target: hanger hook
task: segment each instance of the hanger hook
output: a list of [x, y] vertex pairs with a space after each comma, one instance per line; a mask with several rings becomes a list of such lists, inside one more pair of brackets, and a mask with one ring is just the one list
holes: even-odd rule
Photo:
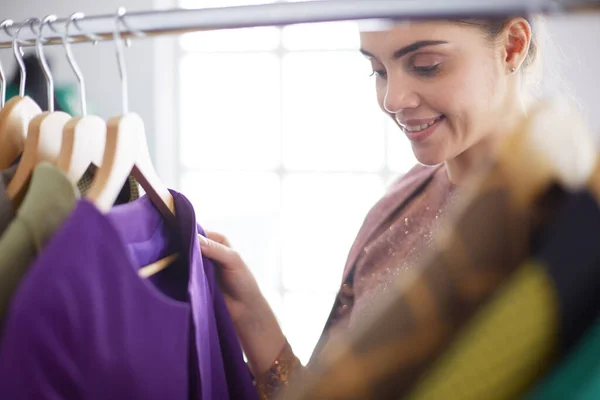
[[[148, 35], [144, 32], [139, 30], [135, 30], [131, 28], [131, 27], [128, 23], [125, 18], [125, 12], [123, 12], [123, 13], [120, 20], [121, 24], [125, 27], [128, 32], [129, 33], [139, 38], [142, 38], [147, 36]], [[130, 48], [131, 42], [131, 41], [129, 37], [125, 39], [125, 45]]]
[[[46, 79], [47, 85], [48, 107], [49, 112], [54, 112], [54, 80], [44, 52], [43, 43], [45, 41], [43, 37], [43, 29], [45, 25], [55, 21], [58, 18], [54, 15], [48, 15], [42, 20], [35, 18], [30, 21], [31, 30], [36, 36], [35, 44], [37, 57]], [[37, 33], [35, 32], [34, 27], [36, 22], [39, 24]]]
[[8, 27], [14, 25], [14, 21], [9, 19], [10, 20], [5, 20], [2, 24], [5, 31], [13, 40], [12, 43], [12, 47], [14, 56], [18, 64], [20, 71], [20, 77], [19, 96], [24, 98], [25, 94], [26, 71], [21, 48], [19, 44], [19, 35], [22, 29], [27, 25], [36, 18], [29, 18], [22, 22], [20, 26], [14, 35], [9, 32]]
[[102, 40], [102, 37], [91, 32], [87, 32], [82, 29], [79, 25], [78, 21], [84, 18], [84, 13], [80, 12], [75, 12], [77, 13], [72, 14], [70, 18], [70, 20], [67, 24], [71, 23], [76, 27], [78, 31], [82, 33], [91, 41], [93, 45], [95, 45], [100, 41]]
[[124, 57], [124, 53], [123, 42], [120, 33], [120, 25], [126, 12], [125, 7], [119, 7], [116, 14], [115, 27], [113, 38], [115, 42], [116, 48], [119, 71], [122, 87], [121, 85], [122, 93], [122, 109], [123, 115], [127, 115], [128, 111], [128, 81], [125, 58]]
[[[0, 91], [0, 108], [4, 108], [5, 103], [6, 99], [6, 91], [7, 79], [1, 64], [0, 65], [0, 82], [1, 86]], [[6, 25], [11, 24], [13, 24], [11, 20], [5, 19], [7, 20], [3, 20], [0, 24], [0, 29], [4, 29], [7, 33], [8, 35], [8, 31], [6, 29]]]
[[[82, 116], [87, 116], [87, 104], [85, 82], [83, 75], [79, 66], [75, 59], [69, 40], [69, 29], [71, 24], [75, 25], [82, 33], [92, 40], [95, 45], [96, 42], [84, 32], [82, 32], [76, 24], [77, 20], [84, 18], [84, 14], [81, 12], [74, 12], [69, 18], [65, 25], [65, 30], [62, 36], [62, 42], [64, 46], [68, 62], [77, 78], [80, 92], [81, 112]], [[52, 25], [53, 20], [48, 24], [54, 32], [58, 32]]]

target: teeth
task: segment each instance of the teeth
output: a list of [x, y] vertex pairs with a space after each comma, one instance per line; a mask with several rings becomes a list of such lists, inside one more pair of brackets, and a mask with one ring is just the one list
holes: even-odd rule
[[439, 117], [438, 117], [432, 121], [426, 124], [418, 125], [411, 126], [407, 125], [404, 126], [404, 129], [409, 132], [416, 132], [421, 131], [431, 126], [441, 119], [443, 117], [441, 116]]

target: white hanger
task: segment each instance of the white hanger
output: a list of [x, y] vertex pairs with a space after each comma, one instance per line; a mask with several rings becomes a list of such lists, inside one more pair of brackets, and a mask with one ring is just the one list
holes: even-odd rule
[[77, 77], [80, 93], [81, 115], [68, 121], [63, 130], [62, 143], [57, 165], [69, 178], [71, 182], [76, 183], [81, 179], [90, 165], [101, 166], [106, 140], [107, 125], [101, 117], [87, 114], [87, 101], [84, 77], [74, 57], [69, 41], [69, 25], [84, 17], [83, 13], [74, 13], [70, 17], [65, 27], [65, 31], [62, 40], [69, 63]]
[[[129, 112], [128, 101], [127, 74], [123, 51], [123, 44], [120, 36], [119, 27], [125, 13], [124, 8], [119, 8], [116, 18], [114, 36], [117, 52], [117, 57], [122, 86], [122, 103], [123, 111], [122, 115], [111, 118], [108, 123], [106, 142], [102, 163], [95, 176], [87, 197], [102, 213], [108, 213], [112, 207], [123, 185], [131, 173], [140, 184], [152, 202], [158, 209], [169, 225], [176, 226], [174, 199], [166, 186], [161, 181], [152, 164], [147, 144], [143, 122], [139, 115]], [[140, 276], [147, 277], [165, 268], [176, 259], [178, 255], [171, 255], [143, 268], [139, 272]]]
[[[10, 34], [8, 28], [14, 24], [14, 21], [6, 19], [0, 24], [0, 28], [4, 29], [7, 34], [13, 37], [12, 49], [20, 70], [20, 81], [19, 96], [15, 96], [5, 103], [0, 111], [0, 169], [7, 169], [18, 157], [22, 153], [28, 128], [29, 122], [36, 116], [42, 112], [41, 108], [36, 104], [34, 100], [25, 95], [26, 70], [22, 57], [18, 38], [21, 30], [26, 24], [30, 23], [35, 19], [28, 19], [20, 26], [14, 36]], [[3, 86], [3, 92], [5, 92], [4, 85]]]
[[[56, 164], [60, 151], [62, 139], [62, 129], [71, 117], [67, 113], [60, 111], [54, 111], [54, 81], [44, 53], [43, 44], [43, 29], [45, 25], [56, 19], [56, 16], [48, 15], [42, 22], [35, 18], [30, 20], [31, 31], [36, 33], [36, 51], [40, 64], [46, 78], [48, 101], [48, 111], [34, 117], [30, 122], [28, 128], [22, 156], [14, 176], [7, 188], [8, 197], [18, 205], [24, 196], [30, 179], [36, 167], [40, 162], [45, 161]], [[33, 28], [36, 22], [39, 23], [38, 32], [35, 32]]]

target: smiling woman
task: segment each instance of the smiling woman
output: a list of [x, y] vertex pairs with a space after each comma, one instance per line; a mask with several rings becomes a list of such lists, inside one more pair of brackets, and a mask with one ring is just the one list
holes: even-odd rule
[[377, 96], [380, 107], [393, 118], [409, 139], [418, 161], [426, 165], [445, 163], [451, 180], [458, 183], [469, 169], [488, 153], [500, 137], [525, 111], [525, 96], [521, 71], [530, 67], [536, 57], [537, 47], [532, 37], [531, 24], [522, 17], [502, 20], [482, 21], [473, 20], [454, 21], [419, 22], [400, 25], [389, 31], [362, 33], [361, 38], [362, 52], [371, 62], [376, 80]]
[[[466, 177], [491, 155], [505, 132], [509, 131], [527, 111], [526, 70], [531, 69], [537, 50], [531, 25], [526, 18], [516, 17], [502, 20], [424, 21], [400, 24], [387, 31], [361, 32], [361, 53], [371, 62], [379, 106], [395, 123], [409, 140], [419, 164], [392, 185], [387, 193], [371, 210], [357, 236], [345, 266], [342, 285], [311, 362], [318, 361], [330, 342], [352, 330], [374, 310], [374, 305], [384, 299], [392, 282], [402, 278], [404, 272], [419, 263], [423, 254], [433, 246], [433, 233], [442, 224]], [[258, 382], [262, 397], [268, 399], [285, 391], [289, 383], [306, 372], [293, 352], [247, 266], [222, 235], [209, 233], [209, 239], [202, 244], [203, 254], [219, 262], [222, 285], [241, 342]]]

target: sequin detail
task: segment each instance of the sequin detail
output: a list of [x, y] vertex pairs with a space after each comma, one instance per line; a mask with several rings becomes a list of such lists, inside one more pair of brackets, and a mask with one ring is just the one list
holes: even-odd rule
[[295, 356], [289, 343], [286, 340], [286, 344], [273, 364], [270, 369], [256, 380], [257, 389], [261, 400], [270, 400], [284, 395], [289, 389], [291, 383], [300, 379], [304, 369], [299, 359]]
[[357, 262], [353, 281], [355, 301], [350, 312], [349, 328], [354, 327], [373, 310], [375, 305], [381, 301], [381, 297], [390, 291], [392, 284], [400, 274], [420, 264], [423, 257], [435, 248], [434, 233], [445, 221], [445, 217], [456, 200], [455, 186], [451, 184], [447, 177], [446, 170], [442, 167], [435, 174], [433, 179], [423, 192], [417, 196], [389, 221], [387, 225], [380, 228], [379, 233], [367, 245]]

